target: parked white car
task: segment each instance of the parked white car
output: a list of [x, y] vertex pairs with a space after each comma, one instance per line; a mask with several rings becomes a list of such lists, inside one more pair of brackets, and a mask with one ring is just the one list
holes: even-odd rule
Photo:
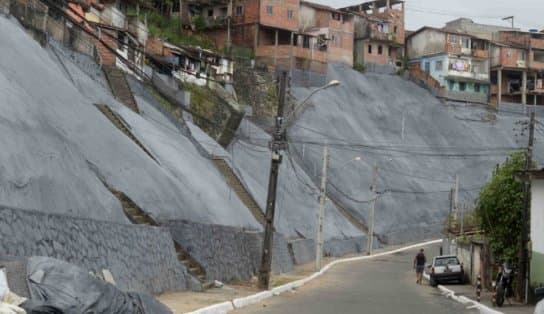
[[432, 264], [428, 265], [426, 270], [429, 275], [430, 285], [434, 287], [443, 282], [448, 282], [455, 281], [460, 283], [464, 283], [465, 279], [465, 275], [462, 263], [460, 263], [457, 257], [452, 255], [453, 256], [438, 256], [433, 258]]

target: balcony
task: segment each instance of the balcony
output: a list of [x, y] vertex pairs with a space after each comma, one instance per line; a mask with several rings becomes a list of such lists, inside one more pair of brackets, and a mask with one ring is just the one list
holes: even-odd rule
[[490, 77], [488, 73], [479, 73], [467, 71], [465, 71], [449, 70], [446, 78], [462, 78], [466, 79], [470, 81], [483, 82], [489, 82]]
[[544, 49], [544, 39], [532, 38], [530, 40], [530, 44], [532, 48], [540, 49]]
[[275, 57], [284, 59], [285, 58], [294, 57], [316, 61], [324, 63], [327, 62], [327, 53], [319, 50], [288, 45], [262, 45], [257, 47], [256, 56], [259, 57], [267, 57], [271, 58]]

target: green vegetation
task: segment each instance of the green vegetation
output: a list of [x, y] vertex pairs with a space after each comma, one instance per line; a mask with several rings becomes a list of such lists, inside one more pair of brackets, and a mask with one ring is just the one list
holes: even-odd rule
[[520, 240], [522, 224], [522, 211], [524, 207], [524, 193], [523, 184], [515, 180], [514, 176], [514, 172], [524, 169], [525, 165], [525, 157], [522, 151], [511, 155], [509, 159], [501, 165], [489, 182], [481, 189], [477, 202], [476, 213], [483, 229], [484, 229], [489, 238], [489, 242], [494, 255], [499, 259], [506, 260], [516, 263], [518, 258], [518, 254], [520, 249]]
[[[206, 37], [200, 34], [190, 34], [182, 30], [182, 24], [179, 18], [164, 16], [154, 11], [147, 11], [147, 17], [148, 27], [151, 35], [156, 37], [165, 38], [170, 42], [176, 45], [188, 45], [199, 46], [208, 49], [214, 48], [214, 44]], [[197, 30], [200, 31], [204, 28], [199, 28], [197, 24]], [[196, 19], [195, 24], [200, 19]]]

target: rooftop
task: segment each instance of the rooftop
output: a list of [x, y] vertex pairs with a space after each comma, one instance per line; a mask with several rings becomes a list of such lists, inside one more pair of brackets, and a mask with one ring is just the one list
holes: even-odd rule
[[302, 5], [304, 5], [320, 10], [322, 10], [337, 13], [345, 14], [346, 13], [339, 10], [329, 6], [311, 2], [307, 1], [300, 1], [301, 6]]
[[407, 39], [413, 36], [426, 30], [431, 30], [443, 33], [463, 36], [470, 37], [474, 39], [486, 40], [487, 39], [480, 38], [466, 32], [462, 32], [454, 30], [444, 29], [427, 26], [424, 26], [419, 29], [411, 33], [406, 37]]
[[403, 3], [405, 2], [401, 0], [374, 0], [376, 1], [372, 1], [366, 2], [356, 5], [341, 8], [341, 10], [346, 11], [364, 11], [376, 9], [376, 8], [379, 9], [387, 7], [387, 5], [388, 1], [391, 6]]

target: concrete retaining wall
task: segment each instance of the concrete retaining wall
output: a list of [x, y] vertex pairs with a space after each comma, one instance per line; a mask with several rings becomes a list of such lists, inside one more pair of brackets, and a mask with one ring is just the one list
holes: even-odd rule
[[[225, 226], [200, 224], [181, 220], [176, 220], [164, 224], [169, 228], [173, 238], [185, 248], [206, 270], [208, 278], [222, 281], [241, 280], [250, 278], [258, 272], [261, 257], [262, 233], [249, 231], [239, 228]], [[273, 272], [277, 273], [284, 273], [292, 270], [293, 265], [286, 240], [281, 234], [274, 234]]]
[[122, 289], [155, 294], [161, 292], [187, 289], [186, 270], [178, 261], [172, 240], [168, 231], [163, 228], [119, 224], [85, 219], [79, 219], [61, 215], [49, 215], [38, 212], [0, 207], [0, 255], [25, 256], [45, 256], [60, 259], [94, 272], [109, 269], [113, 275], [118, 287]]

